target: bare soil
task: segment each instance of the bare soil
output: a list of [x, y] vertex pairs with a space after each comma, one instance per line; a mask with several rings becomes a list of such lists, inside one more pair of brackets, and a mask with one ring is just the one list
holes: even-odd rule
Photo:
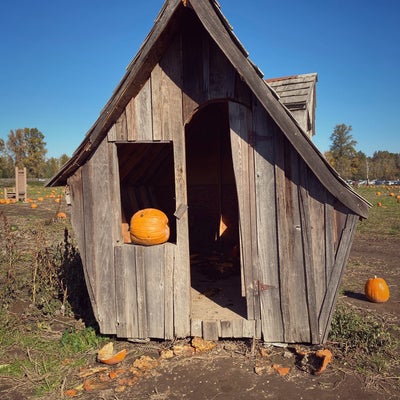
[[[351, 400], [360, 398], [375, 400], [400, 398], [399, 368], [394, 372], [393, 381], [381, 380], [379, 376], [366, 376], [348, 367], [348, 361], [333, 353], [333, 360], [322, 374], [315, 376], [315, 358], [305, 362], [299, 355], [299, 347], [265, 347], [260, 342], [235, 340], [230, 341], [219, 341], [214, 349], [206, 352], [191, 354], [184, 354], [167, 359], [159, 360], [160, 351], [176, 345], [188, 346], [189, 340], [176, 343], [154, 342], [139, 344], [121, 341], [117, 341], [118, 348], [128, 348], [128, 355], [122, 364], [123, 368], [129, 366], [140, 356], [147, 355], [159, 361], [156, 366], [144, 372], [134, 382], [128, 383], [121, 391], [116, 391], [116, 385], [112, 382], [106, 383], [97, 390], [79, 392], [78, 398], [88, 400], [115, 400], [142, 399], [156, 400], [185, 398], [194, 400], [255, 399], [300, 399], [304, 400], [325, 399]], [[398, 284], [400, 273], [399, 240], [395, 238], [373, 238], [360, 235], [356, 235], [350, 258], [350, 262], [343, 279], [339, 301], [366, 312], [378, 313], [392, 324], [399, 326], [400, 310], [400, 289]], [[379, 304], [369, 303], [364, 296], [364, 283], [372, 275], [384, 276], [390, 286], [391, 296], [387, 303]], [[0, 399], [19, 400], [35, 398], [22, 381], [2, 377], [0, 372]], [[38, 217], [38, 210], [32, 210], [27, 206], [19, 209], [7, 208], [7, 214], [11, 219], [23, 211], [26, 218], [31, 218], [34, 212]], [[23, 314], [29, 306], [29, 301], [22, 298], [10, 306], [10, 312]], [[74, 321], [55, 321], [52, 327], [54, 333], [65, 329], [66, 324]], [[54, 216], [54, 209], [40, 211], [40, 218], [50, 221]], [[64, 398], [64, 390], [71, 387], [63, 387], [60, 392], [43, 398], [49, 399]], [[87, 368], [98, 366], [94, 355], [89, 355]], [[65, 383], [77, 381], [76, 377], [79, 371], [71, 371], [71, 376], [66, 378]], [[289, 372], [281, 376], [274, 366], [289, 367]], [[301, 346], [302, 350], [313, 353], [316, 348]], [[0, 211], [6, 211], [5, 207], [0, 206]], [[25, 349], [13, 349], [23, 353]]]

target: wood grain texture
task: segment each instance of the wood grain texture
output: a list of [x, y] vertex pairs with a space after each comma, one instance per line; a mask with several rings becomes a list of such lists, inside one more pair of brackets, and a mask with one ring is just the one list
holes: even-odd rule
[[283, 342], [283, 326], [280, 299], [280, 293], [277, 226], [277, 214], [275, 196], [275, 128], [273, 123], [257, 101], [254, 106], [253, 128], [256, 135], [255, 142], [255, 164], [257, 211], [258, 275], [260, 282], [268, 286], [269, 290], [261, 290], [259, 295], [261, 308], [262, 334], [265, 342]]
[[322, 343], [327, 340], [330, 329], [330, 325], [333, 314], [340, 285], [347, 261], [350, 254], [351, 246], [348, 245], [352, 243], [354, 236], [358, 219], [358, 216], [353, 214], [349, 214], [344, 228], [336, 255], [335, 260], [324, 300], [319, 317], [320, 339]]
[[245, 295], [247, 300], [247, 318], [254, 319], [255, 311], [255, 303], [257, 294], [254, 290], [254, 276], [252, 252], [252, 242], [255, 237], [255, 228], [252, 224], [252, 215], [255, 211], [254, 197], [255, 193], [250, 186], [251, 181], [249, 180], [250, 174], [254, 173], [254, 169], [249, 169], [251, 152], [248, 144], [249, 140], [248, 136], [250, 131], [249, 118], [249, 111], [243, 106], [237, 103], [229, 102], [230, 131], [233, 166], [238, 197], [239, 219], [240, 250], [242, 277], [242, 295]]

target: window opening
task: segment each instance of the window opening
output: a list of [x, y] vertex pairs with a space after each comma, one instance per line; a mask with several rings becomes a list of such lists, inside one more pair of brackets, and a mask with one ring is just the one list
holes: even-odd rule
[[169, 221], [170, 233], [169, 242], [176, 243], [176, 223], [174, 213], [176, 208], [175, 195], [175, 187], [173, 153], [173, 147], [172, 142], [165, 142], [155, 143], [118, 143], [117, 146], [119, 169], [121, 198], [121, 207], [122, 223], [126, 230], [129, 226], [130, 220], [134, 213], [145, 208], [155, 208], [164, 212], [168, 217]]

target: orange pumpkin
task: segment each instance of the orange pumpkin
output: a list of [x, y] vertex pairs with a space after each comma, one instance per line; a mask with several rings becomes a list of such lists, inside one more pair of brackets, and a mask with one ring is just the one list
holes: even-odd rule
[[137, 211], [132, 217], [130, 223], [130, 231], [132, 242], [137, 244], [148, 245], [162, 244], [169, 239], [170, 232], [167, 215], [160, 210], [152, 208], [147, 208]]
[[389, 299], [390, 295], [390, 291], [388, 286], [385, 280], [376, 276], [373, 278], [369, 278], [365, 285], [365, 295], [369, 301], [376, 303], [381, 303], [385, 302]]

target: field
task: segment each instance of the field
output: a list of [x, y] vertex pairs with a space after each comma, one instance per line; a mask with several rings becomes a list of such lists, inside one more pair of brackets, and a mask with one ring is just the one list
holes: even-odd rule
[[[303, 345], [283, 347], [274, 346], [266, 347], [258, 341], [221, 341], [215, 344], [201, 343], [197, 346], [189, 341], [133, 343], [99, 335], [88, 301], [79, 253], [75, 243], [62, 188], [48, 189], [37, 183], [30, 183], [28, 189], [29, 202], [0, 204], [0, 393], [2, 399], [53, 399], [75, 397], [82, 399], [188, 399], [276, 398], [329, 399], [382, 399], [399, 398], [400, 380], [399, 331], [400, 311], [399, 262], [400, 222], [400, 187], [363, 187], [356, 190], [372, 204], [369, 218], [359, 224], [351, 255], [342, 283], [330, 337], [324, 348], [334, 355], [323, 374], [316, 374], [322, 359], [316, 356], [318, 348]], [[390, 287], [391, 297], [387, 303], [371, 303], [364, 297], [364, 285], [367, 279], [375, 275], [383, 277]], [[96, 361], [97, 351], [111, 340], [117, 350], [127, 349], [126, 359], [113, 367]], [[0, 200], [4, 196], [0, 186]]]

